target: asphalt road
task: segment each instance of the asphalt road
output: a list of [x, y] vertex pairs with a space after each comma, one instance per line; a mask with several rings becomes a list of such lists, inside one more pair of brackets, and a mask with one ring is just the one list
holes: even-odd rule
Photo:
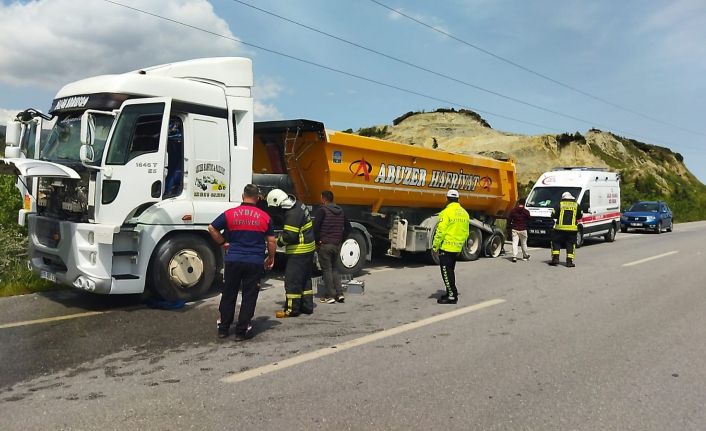
[[577, 250], [576, 268], [548, 267], [549, 250], [533, 248], [530, 262], [511, 263], [506, 257], [457, 264], [460, 298], [458, 305], [437, 305], [434, 299], [442, 290], [438, 268], [390, 259], [376, 260], [359, 279], [366, 281], [365, 294], [349, 293], [345, 304], [317, 304], [314, 315], [282, 320], [273, 318], [283, 299], [281, 273], [272, 273], [258, 301], [255, 339], [243, 343], [216, 339], [217, 295], [174, 312], [146, 308], [138, 297], [102, 297], [69, 292], [0, 299], [0, 430], [91, 429], [249, 429], [640, 430], [703, 430], [706, 426], [706, 324], [706, 255], [706, 222], [679, 224], [671, 234], [619, 234], [615, 243], [591, 242]]

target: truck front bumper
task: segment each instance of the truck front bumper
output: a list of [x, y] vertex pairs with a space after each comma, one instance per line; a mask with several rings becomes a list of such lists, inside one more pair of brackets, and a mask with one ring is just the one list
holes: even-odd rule
[[32, 270], [40, 277], [59, 284], [71, 286], [96, 293], [105, 294], [110, 293], [113, 281], [111, 276], [112, 256], [112, 237], [116, 227], [96, 224], [67, 222], [31, 214], [28, 218], [29, 244], [29, 263]]

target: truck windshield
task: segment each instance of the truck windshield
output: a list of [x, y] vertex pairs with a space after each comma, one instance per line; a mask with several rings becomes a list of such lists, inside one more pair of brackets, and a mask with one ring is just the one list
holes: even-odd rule
[[[60, 162], [72, 161], [76, 162], [80, 162], [79, 154], [81, 145], [80, 140], [81, 112], [76, 113], [60, 114], [48, 137], [46, 144], [42, 145], [41, 154], [40, 158], [44, 160]], [[96, 127], [93, 146], [95, 154], [95, 160], [90, 164], [95, 165], [100, 164], [107, 137], [114, 120], [113, 116], [105, 115], [95, 115]]]
[[527, 207], [533, 207], [552, 208], [560, 202], [561, 196], [564, 192], [568, 192], [577, 199], [581, 189], [577, 187], [535, 187], [530, 193], [527, 199], [526, 204]]

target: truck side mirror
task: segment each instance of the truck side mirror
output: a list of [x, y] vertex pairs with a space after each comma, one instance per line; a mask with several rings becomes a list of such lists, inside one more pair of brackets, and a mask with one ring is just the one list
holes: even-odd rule
[[95, 153], [93, 147], [90, 145], [85, 144], [80, 146], [80, 160], [84, 163], [89, 163], [93, 162], [95, 157]]
[[83, 146], [93, 146], [93, 138], [95, 130], [95, 120], [93, 116], [90, 112], [86, 111], [83, 114], [81, 118], [80, 137], [80, 141]]
[[7, 147], [19, 147], [20, 143], [21, 135], [21, 123], [14, 121], [9, 121], [6, 127], [6, 134], [5, 139]]

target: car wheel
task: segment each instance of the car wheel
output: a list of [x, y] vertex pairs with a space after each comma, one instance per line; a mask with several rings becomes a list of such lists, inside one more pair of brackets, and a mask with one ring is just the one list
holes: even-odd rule
[[622, 233], [627, 233], [628, 229], [627, 227], [623, 226], [622, 225], [620, 229]]
[[662, 232], [662, 223], [661, 221], [657, 224], [656, 231], [654, 231], [658, 234], [661, 234]]
[[667, 232], [672, 232], [673, 230], [673, 222], [670, 221], [669, 227], [667, 228]]

